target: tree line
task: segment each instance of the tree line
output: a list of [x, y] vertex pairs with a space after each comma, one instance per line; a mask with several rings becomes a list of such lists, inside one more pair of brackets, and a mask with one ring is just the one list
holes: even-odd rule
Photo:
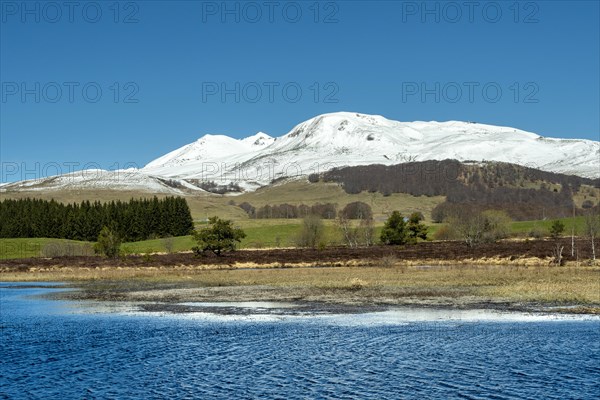
[[105, 203], [84, 201], [80, 203], [64, 204], [54, 200], [26, 199], [0, 201], [0, 238], [56, 238], [89, 241], [96, 241], [103, 227], [108, 227], [117, 234], [120, 240], [128, 242], [145, 240], [156, 237], [181, 236], [190, 234], [194, 227], [190, 210], [185, 199], [178, 197], [166, 197], [162, 199], [155, 197], [151, 199], [132, 199], [128, 202], [114, 201]]
[[276, 205], [267, 205], [257, 208], [246, 201], [238, 205], [248, 214], [250, 218], [261, 219], [269, 219], [273, 218], [284, 219], [289, 219], [304, 218], [308, 216], [317, 216], [324, 219], [335, 219], [340, 215], [347, 219], [353, 219], [368, 220], [372, 219], [372, 210], [370, 206], [363, 202], [358, 201], [347, 204], [338, 214], [337, 204], [331, 203], [317, 203], [311, 206], [303, 204], [295, 205], [285, 203]]

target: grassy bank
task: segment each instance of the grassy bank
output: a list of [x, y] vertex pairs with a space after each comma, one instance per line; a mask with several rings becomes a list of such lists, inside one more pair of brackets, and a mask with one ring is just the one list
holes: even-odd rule
[[125, 300], [175, 302], [186, 301], [251, 301], [315, 301], [364, 305], [383, 304], [444, 305], [462, 307], [501, 304], [505, 307], [520, 308], [536, 305], [579, 306], [587, 312], [600, 312], [600, 267], [561, 267], [477, 266], [442, 266], [434, 267], [393, 265], [366, 267], [294, 268], [220, 269], [186, 266], [171, 267], [87, 268], [59, 268], [43, 271], [0, 273], [0, 281], [63, 281], [73, 282], [84, 290], [75, 294], [80, 298], [103, 300]]

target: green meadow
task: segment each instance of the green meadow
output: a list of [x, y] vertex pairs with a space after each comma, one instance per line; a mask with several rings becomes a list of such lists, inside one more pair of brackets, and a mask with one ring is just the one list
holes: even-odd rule
[[[253, 220], [245, 219], [235, 221], [235, 225], [243, 229], [247, 236], [240, 244], [239, 248], [256, 248], [293, 247], [301, 230], [302, 220], [298, 219], [273, 219]], [[0, 239], [0, 259], [6, 259], [36, 257], [53, 257], [61, 255], [70, 255], [77, 256], [93, 254], [93, 243], [60, 239], [44, 238], [22, 239]], [[192, 236], [181, 236], [183, 237], [164, 238], [135, 242], [123, 243], [121, 248], [124, 254], [139, 254], [163, 252], [175, 252], [190, 251], [195, 244]], [[511, 224], [512, 235], [518, 237], [527, 237], [530, 233], [535, 232], [541, 236], [547, 236], [553, 220], [537, 220], [535, 221], [516, 221]], [[324, 220], [325, 239], [323, 244], [330, 245], [336, 245], [343, 244], [343, 240], [334, 220]], [[564, 236], [569, 236], [574, 228], [576, 235], [584, 232], [585, 221], [583, 217], [560, 219], [565, 225]], [[430, 224], [429, 229], [430, 238], [441, 225], [442, 224]], [[383, 224], [378, 222], [374, 230], [375, 238], [378, 238]], [[196, 227], [201, 227], [204, 223], [198, 223]]]

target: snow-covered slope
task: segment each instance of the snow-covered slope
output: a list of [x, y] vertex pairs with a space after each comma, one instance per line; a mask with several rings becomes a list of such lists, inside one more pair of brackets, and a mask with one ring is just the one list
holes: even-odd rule
[[[268, 184], [274, 179], [307, 175], [328, 170], [334, 167], [374, 164], [396, 164], [411, 161], [454, 159], [461, 161], [499, 161], [517, 164], [552, 172], [571, 174], [592, 178], [600, 178], [600, 142], [587, 140], [553, 139], [513, 128], [458, 121], [438, 122], [398, 122], [379, 116], [340, 112], [315, 117], [296, 126], [288, 134], [275, 138], [261, 132], [241, 140], [222, 135], [205, 135], [195, 142], [173, 151], [151, 162], [140, 170], [103, 172], [75, 178], [70, 175], [14, 184], [3, 185], [1, 189], [36, 188], [40, 189], [87, 187], [144, 190], [154, 192], [185, 192], [202, 190], [195, 185], [200, 181], [212, 181], [221, 186], [234, 182], [249, 191]], [[121, 177], [115, 180], [115, 174]]]
[[144, 169], [147, 170], [156, 169], [164, 167], [175, 168], [179, 166], [189, 165], [199, 161], [214, 160], [222, 158], [230, 158], [234, 156], [248, 154], [258, 151], [274, 142], [275, 139], [264, 133], [260, 132], [252, 136], [239, 140], [223, 135], [212, 135], [208, 134], [199, 139], [195, 142], [184, 146], [165, 155], [149, 163]]
[[600, 177], [600, 142], [585, 140], [549, 139], [536, 134], [512, 128], [457, 121], [439, 122], [401, 122], [389, 120], [379, 116], [342, 112], [318, 116], [298, 125], [285, 135], [274, 139], [267, 136], [263, 146], [245, 147], [254, 137], [237, 141], [223, 136], [206, 136], [194, 143], [193, 157], [179, 155], [178, 150], [147, 165], [142, 171], [150, 174], [180, 178], [213, 179], [224, 182], [239, 181], [248, 187], [267, 184], [273, 179], [324, 171], [336, 166], [374, 164], [394, 164], [411, 161], [454, 159], [461, 161], [501, 161], [533, 167], [548, 171], [591, 177]]
[[94, 169], [88, 169], [58, 176], [17, 182], [0, 185], [0, 191], [7, 190], [47, 191], [54, 190], [113, 190], [136, 191], [170, 194], [181, 194], [201, 190], [185, 181], [151, 176], [136, 169], [110, 171]]

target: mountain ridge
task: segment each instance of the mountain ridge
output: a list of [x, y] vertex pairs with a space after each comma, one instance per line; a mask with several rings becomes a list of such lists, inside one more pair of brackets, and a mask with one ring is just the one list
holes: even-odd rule
[[303, 177], [338, 167], [377, 164], [389, 165], [418, 161], [455, 159], [461, 162], [480, 162], [493, 161], [510, 163], [552, 172], [591, 178], [600, 178], [600, 142], [583, 139], [554, 139], [514, 128], [459, 121], [423, 121], [403, 122], [391, 120], [379, 115], [371, 115], [348, 112], [339, 112], [319, 115], [296, 125], [286, 134], [276, 137], [260, 132], [245, 138], [237, 139], [224, 135], [208, 134], [191, 143], [171, 151], [149, 163], [141, 169], [126, 170], [126, 179], [114, 183], [114, 175], [124, 175], [122, 171], [106, 171], [82, 178], [73, 175], [38, 179], [1, 185], [3, 189], [31, 189], [38, 187], [59, 189], [63, 187], [75, 188], [93, 186], [110, 187], [112, 179], [114, 188], [145, 187], [150, 191], [165, 192], [203, 190], [192, 182], [215, 182], [220, 185], [237, 184], [243, 191], [251, 191], [279, 179]]

